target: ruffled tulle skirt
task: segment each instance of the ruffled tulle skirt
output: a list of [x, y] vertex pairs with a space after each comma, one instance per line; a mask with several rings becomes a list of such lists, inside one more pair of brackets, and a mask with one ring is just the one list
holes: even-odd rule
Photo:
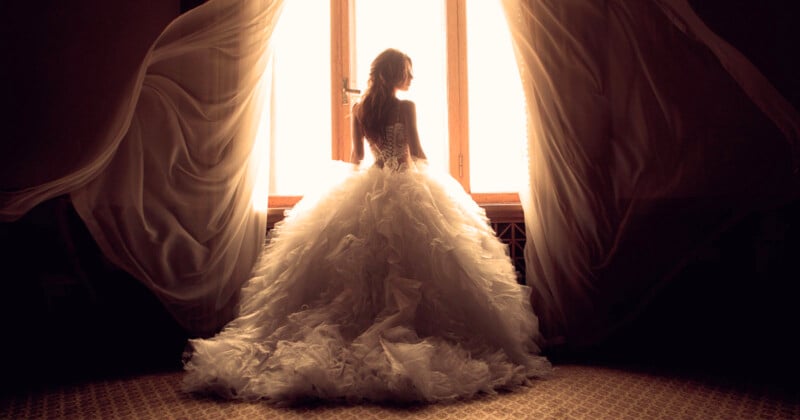
[[415, 168], [399, 172], [374, 167], [350, 173], [345, 179], [315, 195], [307, 195], [273, 231], [253, 275], [243, 289], [239, 315], [213, 338], [192, 340], [183, 387], [188, 391], [218, 394], [227, 398], [262, 399], [276, 402], [312, 398], [354, 401], [435, 401], [462, 398], [529, 383], [529, 379], [546, 375], [551, 366], [537, 348], [538, 324], [529, 302], [529, 288], [519, 285], [505, 246], [495, 238], [483, 211], [451, 177]]

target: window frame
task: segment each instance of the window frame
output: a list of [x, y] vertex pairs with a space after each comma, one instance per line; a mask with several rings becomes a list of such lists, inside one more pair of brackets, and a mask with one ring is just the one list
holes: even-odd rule
[[[446, 37], [447, 53], [447, 91], [449, 162], [449, 174], [457, 180], [479, 205], [489, 208], [518, 209], [520, 202], [518, 193], [508, 192], [486, 193], [472, 193], [470, 187], [469, 121], [469, 104], [467, 58], [466, 0], [445, 0]], [[350, 48], [355, 44], [355, 37], [350, 23], [355, 19], [353, 0], [330, 0], [331, 32], [331, 129], [332, 160], [349, 161], [351, 149], [351, 98], [347, 91], [349, 78], [355, 65], [355, 57]], [[269, 195], [268, 208], [289, 208], [295, 205], [303, 196]]]

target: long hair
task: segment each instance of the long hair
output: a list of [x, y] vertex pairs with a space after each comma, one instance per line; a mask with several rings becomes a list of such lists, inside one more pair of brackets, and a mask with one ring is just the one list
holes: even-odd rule
[[397, 104], [397, 100], [394, 96], [394, 90], [408, 75], [411, 60], [407, 55], [395, 49], [390, 48], [379, 54], [371, 64], [368, 85], [361, 102], [354, 107], [354, 112], [362, 125], [367, 138], [375, 139], [379, 138], [383, 130], [387, 125]]

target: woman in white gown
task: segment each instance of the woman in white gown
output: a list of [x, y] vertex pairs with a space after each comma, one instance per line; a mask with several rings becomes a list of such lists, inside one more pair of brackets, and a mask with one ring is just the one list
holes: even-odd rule
[[538, 323], [529, 303], [529, 288], [519, 285], [505, 246], [495, 237], [482, 210], [450, 176], [429, 173], [417, 133], [414, 103], [396, 99], [396, 90], [407, 90], [412, 79], [410, 58], [390, 48], [373, 60], [367, 92], [353, 110], [353, 164], [361, 163], [366, 138], [376, 161], [369, 169], [353, 171], [347, 179], [314, 198], [306, 197], [274, 229], [252, 277], [244, 287], [238, 316], [213, 338], [191, 340], [192, 352], [185, 364], [184, 386], [187, 391], [217, 394], [228, 398], [261, 399], [277, 402], [305, 399], [391, 401], [436, 401], [470, 397], [478, 393], [512, 388], [548, 374], [550, 366], [537, 345]]

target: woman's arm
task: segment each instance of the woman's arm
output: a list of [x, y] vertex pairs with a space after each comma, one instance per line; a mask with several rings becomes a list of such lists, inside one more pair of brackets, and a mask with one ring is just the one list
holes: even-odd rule
[[418, 133], [416, 119], [416, 110], [414, 102], [410, 101], [404, 101], [406, 104], [405, 108], [406, 110], [406, 121], [409, 147], [412, 158], [419, 160], [428, 160], [421, 146]]
[[356, 165], [360, 164], [364, 157], [364, 134], [359, 120], [358, 119], [356, 111], [358, 104], [357, 104], [352, 108], [351, 117], [351, 127], [352, 147], [350, 159], [350, 162]]

